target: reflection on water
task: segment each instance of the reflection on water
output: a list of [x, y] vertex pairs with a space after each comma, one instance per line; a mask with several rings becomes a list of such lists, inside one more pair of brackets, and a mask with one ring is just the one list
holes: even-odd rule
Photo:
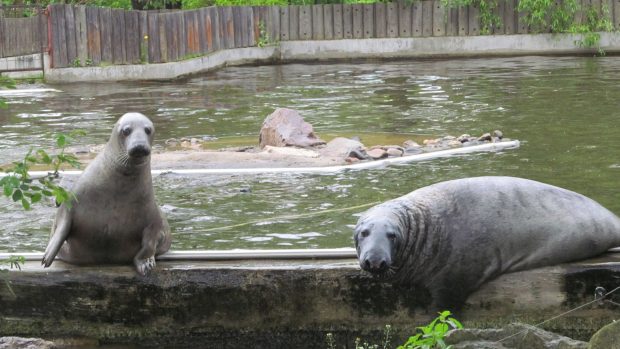
[[[295, 65], [226, 68], [210, 74], [182, 81], [97, 84], [76, 84], [52, 86], [64, 92], [8, 98], [9, 108], [0, 112], [0, 158], [5, 162], [16, 159], [31, 146], [51, 147], [54, 132], [84, 129], [89, 133], [80, 141], [85, 144], [105, 143], [114, 121], [125, 111], [142, 111], [156, 123], [158, 144], [171, 137], [244, 137], [256, 135], [265, 117], [277, 107], [296, 108], [319, 134], [353, 134], [357, 132], [443, 135], [478, 134], [500, 128], [507, 137], [522, 140], [522, 148], [499, 153], [469, 155], [373, 170], [330, 175], [198, 176], [186, 177], [163, 175], [154, 179], [158, 201], [167, 213], [174, 230], [174, 249], [287, 248], [318, 248], [351, 246], [350, 225], [355, 223], [357, 211], [328, 213], [301, 219], [281, 219], [277, 217], [348, 207], [397, 197], [418, 187], [442, 180], [479, 175], [515, 175], [538, 180], [572, 189], [594, 198], [613, 211], [620, 213], [620, 148], [617, 141], [620, 128], [620, 62], [615, 57], [595, 58], [524, 57], [514, 58], [348, 64]], [[0, 251], [40, 251], [44, 249], [54, 210], [48, 206], [24, 213], [4, 199], [1, 204]], [[262, 224], [252, 224], [225, 230], [213, 230], [218, 227], [235, 225], [254, 220], [263, 220]]]

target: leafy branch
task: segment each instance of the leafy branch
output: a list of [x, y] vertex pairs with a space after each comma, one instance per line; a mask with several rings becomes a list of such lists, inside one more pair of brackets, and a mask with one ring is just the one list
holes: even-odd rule
[[9, 269], [3, 268], [2, 265], [8, 265], [10, 269], [16, 269], [21, 270], [21, 266], [25, 263], [25, 256], [11, 256], [8, 258], [0, 261], [0, 278], [5, 284], [8, 290], [14, 298], [16, 296], [14, 292], [6, 275]]
[[443, 311], [432, 322], [425, 326], [421, 327], [417, 327], [418, 333], [411, 337], [402, 345], [396, 349], [432, 349], [436, 348], [447, 349], [451, 348], [443, 341], [448, 331], [455, 329], [459, 329], [463, 328], [462, 324], [459, 321], [452, 317], [452, 313], [449, 311]]
[[[75, 197], [73, 194], [57, 184], [56, 181], [59, 177], [59, 172], [63, 164], [67, 164], [75, 168], [80, 168], [80, 163], [74, 155], [65, 153], [66, 148], [74, 138], [79, 135], [83, 135], [84, 131], [73, 131], [69, 135], [59, 134], [55, 137], [56, 145], [60, 150], [58, 154], [54, 155], [50, 155], [44, 149], [38, 149], [35, 151], [31, 148], [21, 161], [12, 162], [14, 165], [5, 170], [6, 175], [0, 179], [0, 187], [2, 187], [3, 195], [15, 202], [20, 202], [24, 209], [29, 210], [32, 204], [39, 202], [44, 197], [54, 197], [58, 204], [65, 203], [69, 206]], [[29, 173], [30, 168], [37, 164], [41, 164], [51, 168], [47, 174], [38, 178], [32, 178]]]

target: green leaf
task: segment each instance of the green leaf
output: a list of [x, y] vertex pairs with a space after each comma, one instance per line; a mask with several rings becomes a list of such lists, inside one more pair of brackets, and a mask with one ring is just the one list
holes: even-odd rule
[[39, 149], [38, 151], [37, 149], [37, 153], [40, 157], [41, 162], [44, 164], [51, 164], [52, 160], [50, 156], [43, 149]]
[[54, 195], [53, 194], [51, 191], [47, 190], [41, 190], [41, 193], [46, 196], [50, 197]]
[[31, 188], [26, 184], [22, 184], [18, 187], [23, 191], [27, 191]]
[[56, 136], [56, 143], [59, 148], [64, 148], [67, 144], [67, 136], [61, 133]]
[[9, 184], [11, 183], [5, 183], [4, 187], [3, 188], [4, 195], [7, 197], [11, 196], [11, 195], [13, 191], [13, 187]]
[[22, 206], [23, 206], [25, 210], [29, 210], [31, 206], [27, 199], [26, 198], [22, 198], [21, 200]]
[[21, 190], [17, 189], [13, 192], [12, 197], [13, 201], [16, 202], [19, 200], [21, 200], [23, 196]]
[[42, 197], [41, 193], [36, 193], [32, 194], [31, 198], [31, 202], [34, 203], [35, 203], [39, 202], [42, 198]]

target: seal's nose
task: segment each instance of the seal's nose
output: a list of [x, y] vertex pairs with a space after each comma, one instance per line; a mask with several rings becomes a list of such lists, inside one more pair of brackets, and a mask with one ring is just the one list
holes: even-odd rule
[[385, 272], [388, 268], [388, 263], [385, 257], [373, 256], [365, 258], [361, 265], [363, 270], [373, 273], [381, 273]]
[[150, 149], [151, 148], [146, 145], [142, 144], [140, 144], [133, 146], [129, 151], [129, 156], [134, 157], [144, 157], [150, 155]]

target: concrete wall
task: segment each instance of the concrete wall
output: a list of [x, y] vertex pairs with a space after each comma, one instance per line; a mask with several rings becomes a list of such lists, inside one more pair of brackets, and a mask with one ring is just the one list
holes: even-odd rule
[[[224, 66], [247, 64], [281, 63], [325, 60], [379, 58], [383, 59], [406, 58], [412, 59], [433, 57], [444, 58], [490, 56], [532, 55], [595, 54], [597, 50], [579, 47], [575, 42], [582, 36], [573, 34], [537, 34], [535, 35], [516, 35], [457, 37], [400, 38], [388, 39], [358, 39], [338, 40], [292, 41], [281, 42], [278, 46], [271, 46], [262, 48], [254, 47], [223, 50], [198, 58], [172, 63], [109, 66], [103, 67], [61, 68], [46, 68], [45, 81], [57, 83], [85, 81], [109, 81], [171, 79], [212, 70]], [[601, 33], [600, 46], [609, 54], [620, 53], [620, 33]]]
[[[383, 326], [389, 323], [397, 330], [393, 344], [400, 344], [413, 332], [415, 327], [426, 323], [437, 314], [426, 307], [429, 301], [426, 291], [409, 286], [398, 286], [381, 283], [362, 274], [355, 259], [321, 260], [254, 260], [208, 261], [189, 260], [159, 261], [156, 271], [146, 277], [139, 277], [131, 267], [73, 267], [56, 261], [50, 269], [43, 269], [38, 261], [28, 262], [21, 271], [8, 272], [12, 292], [0, 282], [0, 335], [39, 336], [47, 338], [80, 338], [103, 343], [139, 343], [143, 345], [182, 345], [221, 348], [325, 348], [325, 334], [332, 331], [341, 345], [351, 345], [357, 335], [378, 343]], [[599, 259], [505, 275], [486, 285], [469, 299], [464, 309], [457, 316], [468, 326], [497, 326], [516, 321], [535, 324], [592, 300], [597, 285], [610, 290], [617, 286], [620, 275], [620, 253], [613, 253]], [[547, 328], [576, 338], [587, 339], [597, 329], [617, 318], [618, 310], [614, 305], [603, 303], [586, 307], [547, 324]], [[611, 298], [620, 303], [620, 293]]]

